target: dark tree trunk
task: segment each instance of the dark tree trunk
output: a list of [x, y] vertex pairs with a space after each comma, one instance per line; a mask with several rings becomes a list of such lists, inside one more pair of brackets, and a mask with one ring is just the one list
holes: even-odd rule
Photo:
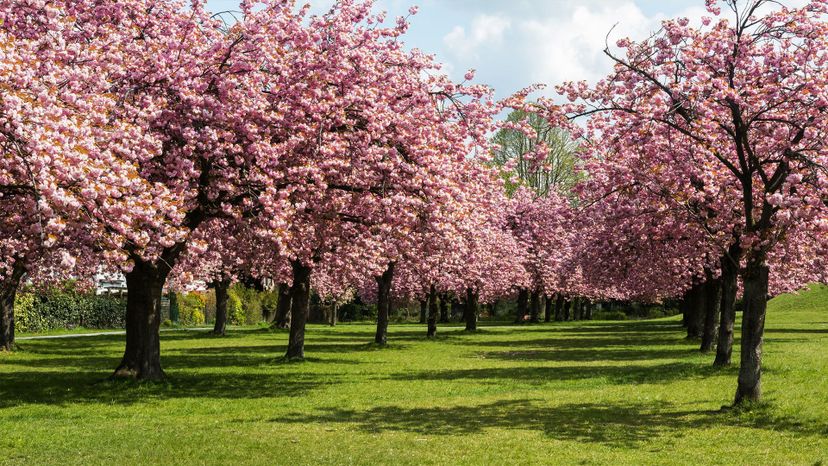
[[445, 294], [441, 294], [439, 298], [440, 323], [449, 323], [449, 310], [448, 308], [449, 300]]
[[162, 290], [171, 267], [170, 262], [161, 260], [157, 264], [145, 261], [133, 256], [134, 268], [125, 274], [127, 286], [126, 343], [124, 355], [121, 362], [113, 374], [113, 378], [129, 378], [141, 381], [161, 381], [165, 379], [160, 360], [160, 336], [159, 332], [160, 322]]
[[578, 321], [582, 319], [580, 319], [581, 305], [581, 298], [580, 298], [575, 297], [572, 301], [572, 320], [574, 321]]
[[464, 308], [464, 320], [466, 325], [465, 330], [468, 331], [476, 331], [479, 311], [478, 306], [478, 295], [472, 288], [468, 288], [466, 294], [466, 302]]
[[331, 327], [335, 327], [337, 325], [338, 321], [338, 306], [336, 302], [331, 303], [331, 314], [329, 323]]
[[230, 284], [230, 280], [223, 279], [215, 282], [216, 312], [215, 322], [213, 332], [216, 335], [224, 336], [226, 332], [228, 298], [229, 300], [228, 289]]
[[378, 287], [377, 304], [378, 315], [377, 320], [377, 326], [375, 338], [375, 343], [382, 345], [387, 344], [387, 331], [391, 306], [390, 301], [390, 292], [393, 279], [394, 268], [395, 264], [391, 262], [384, 273], [376, 279]]
[[690, 292], [687, 307], [687, 339], [698, 339], [702, 337], [704, 324], [706, 295], [705, 291], [706, 287], [704, 283], [700, 283], [693, 286]]
[[589, 300], [586, 300], [585, 305], [585, 314], [584, 318], [587, 320], [592, 320], [593, 316], [593, 312], [595, 305], [596, 304]]
[[291, 301], [291, 310], [290, 329], [288, 346], [285, 358], [289, 360], [299, 360], [304, 359], [304, 346], [305, 328], [309, 312], [311, 268], [296, 260], [292, 262], [293, 284], [290, 291]]
[[544, 309], [545, 310], [544, 315], [544, 322], [548, 323], [552, 321], [553, 305], [553, 297], [549, 295], [545, 296]]
[[555, 321], [564, 321], [564, 311], [565, 299], [562, 294], [558, 294], [556, 299], [555, 306]]
[[178, 323], [180, 320], [180, 309], [179, 307], [177, 293], [172, 290], [169, 294], [170, 321], [173, 323]]
[[741, 348], [741, 361], [738, 379], [738, 386], [735, 398], [735, 405], [761, 400], [761, 365], [763, 336], [767, 304], [769, 269], [762, 258], [753, 260], [748, 264], [743, 277], [744, 285], [744, 307], [742, 319]]
[[540, 323], [540, 309], [541, 305], [540, 300], [540, 294], [537, 290], [531, 293], [530, 318], [530, 323]]
[[572, 300], [570, 299], [566, 299], [564, 305], [563, 316], [563, 320], [565, 321], [569, 321], [570, 319], [570, 312], [572, 305]]
[[682, 325], [685, 329], [689, 326], [693, 295], [693, 288], [689, 288], [691, 289], [686, 290], [679, 305], [679, 309], [682, 315]]
[[722, 292], [721, 279], [712, 277], [712, 274], [708, 274], [708, 279], [705, 285], [705, 305], [703, 330], [700, 351], [704, 353], [712, 352], [715, 348], [716, 343]]
[[432, 285], [430, 289], [428, 300], [428, 305], [429, 311], [427, 321], [427, 337], [432, 338], [436, 336], [437, 326], [438, 312], [437, 293], [434, 285]]
[[731, 365], [732, 350], [734, 338], [735, 308], [735, 303], [738, 290], [738, 262], [740, 261], [741, 249], [738, 245], [730, 248], [730, 257], [724, 256], [721, 261], [722, 274], [721, 279], [721, 292], [720, 319], [717, 350], [714, 365], [719, 367]]
[[13, 351], [15, 340], [14, 303], [18, 287], [25, 271], [22, 267], [16, 266], [12, 268], [12, 273], [4, 280], [0, 281], [0, 351]]
[[291, 319], [291, 289], [286, 283], [280, 283], [278, 287], [278, 293], [276, 315], [273, 324], [274, 328], [286, 329], [290, 327]]
[[466, 312], [466, 304], [465, 297], [463, 302], [456, 300], [458, 299], [452, 299], [451, 306], [450, 317], [452, 321], [458, 315], [461, 321], [465, 322]]
[[527, 289], [521, 288], [519, 291], [518, 296], [516, 314], [515, 323], [523, 323], [525, 317], [527, 313], [528, 304], [529, 298], [529, 293]]
[[421, 324], [425, 324], [427, 319], [428, 304], [428, 300], [424, 300], [420, 300], [420, 316], [419, 323]]

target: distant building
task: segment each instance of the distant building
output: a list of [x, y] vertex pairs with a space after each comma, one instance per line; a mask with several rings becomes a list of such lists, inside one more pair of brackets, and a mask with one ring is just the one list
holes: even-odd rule
[[97, 295], [108, 294], [126, 294], [127, 290], [126, 280], [123, 274], [119, 273], [98, 273], [95, 277], [95, 291]]

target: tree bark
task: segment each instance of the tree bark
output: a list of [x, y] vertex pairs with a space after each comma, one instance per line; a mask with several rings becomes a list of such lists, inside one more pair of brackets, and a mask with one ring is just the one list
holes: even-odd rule
[[162, 381], [166, 378], [160, 362], [160, 336], [159, 331], [160, 323], [162, 290], [171, 267], [170, 261], [162, 260], [152, 263], [133, 256], [134, 268], [125, 274], [127, 286], [126, 343], [124, 354], [121, 362], [113, 374], [112, 378], [128, 378], [140, 381]]
[[531, 293], [530, 318], [530, 323], [540, 323], [540, 306], [541, 308], [540, 299], [540, 294], [537, 290]]
[[466, 324], [465, 331], [476, 331], [477, 329], [478, 316], [479, 312], [478, 303], [478, 294], [469, 286], [466, 293], [466, 302], [464, 308], [464, 320]]
[[331, 305], [331, 317], [329, 323], [331, 327], [335, 327], [337, 325], [338, 321], [338, 306], [336, 301], [334, 301]]
[[563, 320], [565, 321], [569, 321], [570, 319], [570, 312], [572, 305], [572, 300], [570, 299], [566, 299], [564, 305], [563, 316]]
[[452, 320], [459, 315], [460, 320], [465, 323], [467, 302], [466, 301], [467, 297], [464, 297], [462, 302], [457, 299], [453, 299], [451, 303], [450, 320]]
[[291, 289], [286, 283], [280, 283], [278, 286], [277, 308], [273, 326], [280, 329], [287, 329], [290, 327], [291, 319]]
[[564, 321], [564, 309], [565, 299], [563, 295], [559, 293], [557, 296], [555, 304], [555, 321]]
[[704, 324], [706, 296], [704, 283], [697, 283], [690, 291], [687, 306], [687, 339], [698, 339], [702, 337]]
[[545, 296], [544, 309], [544, 322], [548, 323], [552, 321], [553, 305], [553, 297], [548, 295]]
[[437, 293], [434, 285], [431, 285], [428, 300], [428, 305], [429, 311], [427, 321], [427, 337], [431, 338], [436, 337], [438, 312]]
[[15, 337], [15, 325], [14, 304], [17, 291], [21, 280], [25, 273], [25, 268], [18, 266], [14, 266], [10, 275], [5, 279], [0, 282], [0, 351], [11, 351], [14, 349]]
[[523, 323], [525, 317], [527, 313], [527, 310], [529, 298], [529, 293], [527, 289], [521, 288], [519, 291], [518, 296], [516, 314], [515, 323]]
[[290, 314], [291, 314], [288, 346], [285, 358], [289, 360], [300, 360], [304, 359], [304, 346], [305, 328], [309, 312], [311, 269], [298, 260], [294, 260], [292, 264], [293, 284], [290, 291], [291, 301], [291, 305]]
[[581, 320], [581, 315], [580, 317], [581, 309], [581, 298], [576, 297], [572, 301], [572, 319], [573, 321], [577, 321]]
[[428, 300], [426, 299], [420, 301], [420, 314], [419, 323], [421, 324], [425, 324], [427, 319], [428, 304]]
[[585, 314], [584, 318], [591, 321], [593, 318], [593, 312], [595, 305], [591, 300], [586, 300], [585, 305]]
[[228, 289], [230, 285], [230, 280], [225, 279], [215, 281], [216, 313], [213, 334], [223, 336], [226, 334], [227, 314], [227, 309], [229, 297], [228, 293]]
[[767, 304], [769, 269], [763, 257], [752, 259], [748, 264], [743, 277], [744, 285], [744, 307], [742, 319], [741, 348], [741, 362], [738, 379], [738, 385], [735, 400], [736, 405], [748, 402], [760, 401], [761, 397], [761, 365], [763, 336]]
[[679, 309], [682, 315], [682, 325], [685, 329], [688, 327], [691, 310], [692, 294], [692, 287], [684, 292], [684, 294], [679, 305]]
[[721, 294], [720, 319], [717, 350], [714, 365], [718, 367], [729, 366], [731, 362], [734, 337], [735, 309], [735, 303], [738, 290], [738, 266], [741, 256], [741, 247], [737, 244], [730, 249], [730, 255], [722, 258], [721, 263], [722, 272], [721, 283], [722, 292]]
[[375, 337], [375, 343], [382, 345], [387, 344], [387, 332], [390, 310], [390, 292], [392, 283], [395, 264], [393, 262], [389, 263], [385, 272], [380, 276], [375, 278], [378, 286], [377, 305], [378, 314], [377, 321], [377, 327]]
[[719, 315], [722, 293], [721, 278], [714, 278], [710, 272], [705, 287], [705, 300], [704, 321], [700, 351], [704, 353], [712, 352], [715, 348], [718, 334]]
[[449, 323], [449, 313], [448, 308], [449, 300], [446, 294], [440, 294], [439, 299], [440, 323]]

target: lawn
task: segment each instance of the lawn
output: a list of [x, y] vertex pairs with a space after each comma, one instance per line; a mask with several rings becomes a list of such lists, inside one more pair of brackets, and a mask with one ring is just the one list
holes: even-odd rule
[[0, 356], [0, 464], [192, 463], [209, 464], [404, 464], [653, 463], [818, 464], [828, 462], [828, 291], [823, 287], [809, 293], [778, 298], [770, 304], [766, 335], [764, 384], [767, 401], [748, 412], [719, 412], [733, 397], [737, 369], [714, 370], [710, 365], [713, 356], [697, 354], [695, 343], [686, 341], [678, 320], [573, 323], [518, 327], [486, 327], [472, 335], [457, 327], [440, 327], [436, 341], [427, 341], [420, 325], [391, 325], [387, 349], [370, 346], [374, 329], [369, 325], [311, 326], [307, 335], [306, 363], [279, 362], [288, 335], [257, 329], [236, 329], [223, 339], [195, 332], [162, 333], [163, 361], [171, 382], [160, 385], [137, 385], [104, 381], [119, 360], [123, 335], [21, 342], [21, 351]]

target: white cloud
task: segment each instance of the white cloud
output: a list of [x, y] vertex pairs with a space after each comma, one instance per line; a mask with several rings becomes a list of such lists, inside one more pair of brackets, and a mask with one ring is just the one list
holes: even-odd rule
[[[514, 44], [526, 52], [526, 70], [531, 80], [552, 83], [558, 83], [568, 80], [583, 80], [594, 81], [607, 74], [610, 69], [610, 63], [603, 53], [607, 40], [607, 34], [612, 30], [612, 37], [640, 37], [647, 34], [657, 26], [653, 18], [648, 18], [633, 2], [627, 1], [609, 5], [583, 5], [574, 7], [565, 14], [523, 21], [519, 27], [523, 34], [523, 38], [516, 38], [519, 44]], [[611, 38], [609, 44], [614, 42]]]
[[496, 46], [502, 44], [504, 33], [511, 28], [511, 20], [502, 16], [480, 14], [473, 19], [470, 32], [467, 32], [463, 26], [455, 26], [444, 38], [444, 43], [450, 53], [457, 56], [463, 56], [479, 58], [479, 51], [485, 47]]

